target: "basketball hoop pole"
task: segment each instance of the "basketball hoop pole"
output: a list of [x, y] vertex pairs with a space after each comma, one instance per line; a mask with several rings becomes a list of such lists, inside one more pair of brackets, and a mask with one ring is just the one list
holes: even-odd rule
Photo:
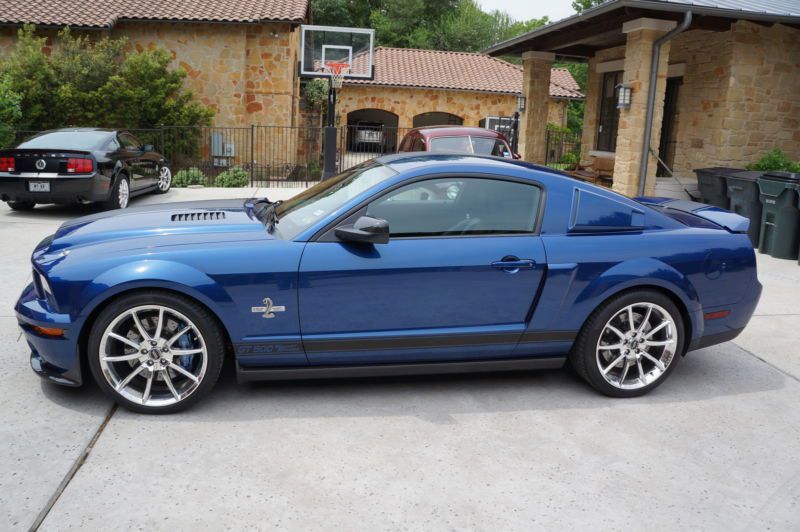
[[330, 63], [326, 65], [326, 69], [330, 74], [328, 96], [327, 123], [324, 134], [323, 179], [328, 179], [337, 173], [336, 163], [337, 133], [335, 118], [336, 118], [336, 96], [337, 86], [341, 86], [342, 77], [349, 67], [349, 63]]

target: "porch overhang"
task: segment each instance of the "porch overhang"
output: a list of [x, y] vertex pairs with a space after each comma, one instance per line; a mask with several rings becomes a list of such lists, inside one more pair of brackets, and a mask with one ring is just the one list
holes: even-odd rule
[[509, 40], [498, 43], [484, 51], [493, 56], [515, 55], [531, 50], [555, 53], [557, 61], [562, 60], [580, 61], [593, 56], [598, 50], [625, 45], [626, 41], [623, 25], [631, 20], [649, 18], [680, 22], [688, 9], [695, 15], [689, 30], [696, 29], [715, 31], [728, 31], [733, 23], [739, 20], [748, 20], [762, 25], [783, 24], [800, 29], [800, 13], [776, 13], [705, 6], [700, 2], [645, 0], [612, 0], [552, 24], [537, 29]]

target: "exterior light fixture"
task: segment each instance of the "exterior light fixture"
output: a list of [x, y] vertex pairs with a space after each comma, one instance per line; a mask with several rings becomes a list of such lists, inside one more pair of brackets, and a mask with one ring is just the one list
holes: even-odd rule
[[518, 111], [520, 112], [524, 112], [526, 108], [526, 97], [521, 95], [517, 97]]
[[617, 91], [617, 109], [628, 109], [631, 107], [632, 89], [630, 83], [623, 83], [619, 84], [615, 87]]

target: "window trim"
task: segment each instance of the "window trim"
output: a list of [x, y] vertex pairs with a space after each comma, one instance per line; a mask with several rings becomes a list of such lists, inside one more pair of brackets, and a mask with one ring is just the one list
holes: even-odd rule
[[330, 242], [343, 243], [335, 234], [335, 229], [341, 225], [354, 222], [358, 217], [364, 215], [369, 204], [402, 187], [422, 181], [442, 179], [465, 179], [469, 178], [488, 179], [518, 183], [537, 187], [540, 191], [539, 204], [533, 231], [529, 233], [505, 233], [461, 235], [402, 236], [390, 237], [390, 241], [393, 240], [459, 238], [530, 237], [540, 237], [547, 197], [547, 188], [540, 181], [512, 176], [466, 172], [464, 173], [445, 172], [420, 176], [397, 183], [362, 201], [326, 225], [312, 236], [307, 242]]

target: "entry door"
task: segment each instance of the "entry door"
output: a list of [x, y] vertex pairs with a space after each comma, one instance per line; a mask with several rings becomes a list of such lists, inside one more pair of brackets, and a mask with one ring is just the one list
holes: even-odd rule
[[542, 191], [536, 186], [501, 180], [470, 178], [445, 178], [418, 182], [396, 189], [371, 203], [354, 216], [365, 215], [388, 220], [392, 237], [387, 244], [349, 244], [333, 240], [308, 243], [301, 262], [299, 304], [303, 341], [310, 363], [328, 365], [472, 360], [509, 357], [524, 329], [542, 279], [545, 260], [543, 244], [535, 231]]
[[680, 88], [683, 83], [683, 78], [668, 78], [666, 87], [659, 150], [659, 158], [666, 164], [666, 168], [659, 162], [657, 168], [657, 176], [662, 177], [668, 177], [672, 171], [677, 143], [678, 101]]

